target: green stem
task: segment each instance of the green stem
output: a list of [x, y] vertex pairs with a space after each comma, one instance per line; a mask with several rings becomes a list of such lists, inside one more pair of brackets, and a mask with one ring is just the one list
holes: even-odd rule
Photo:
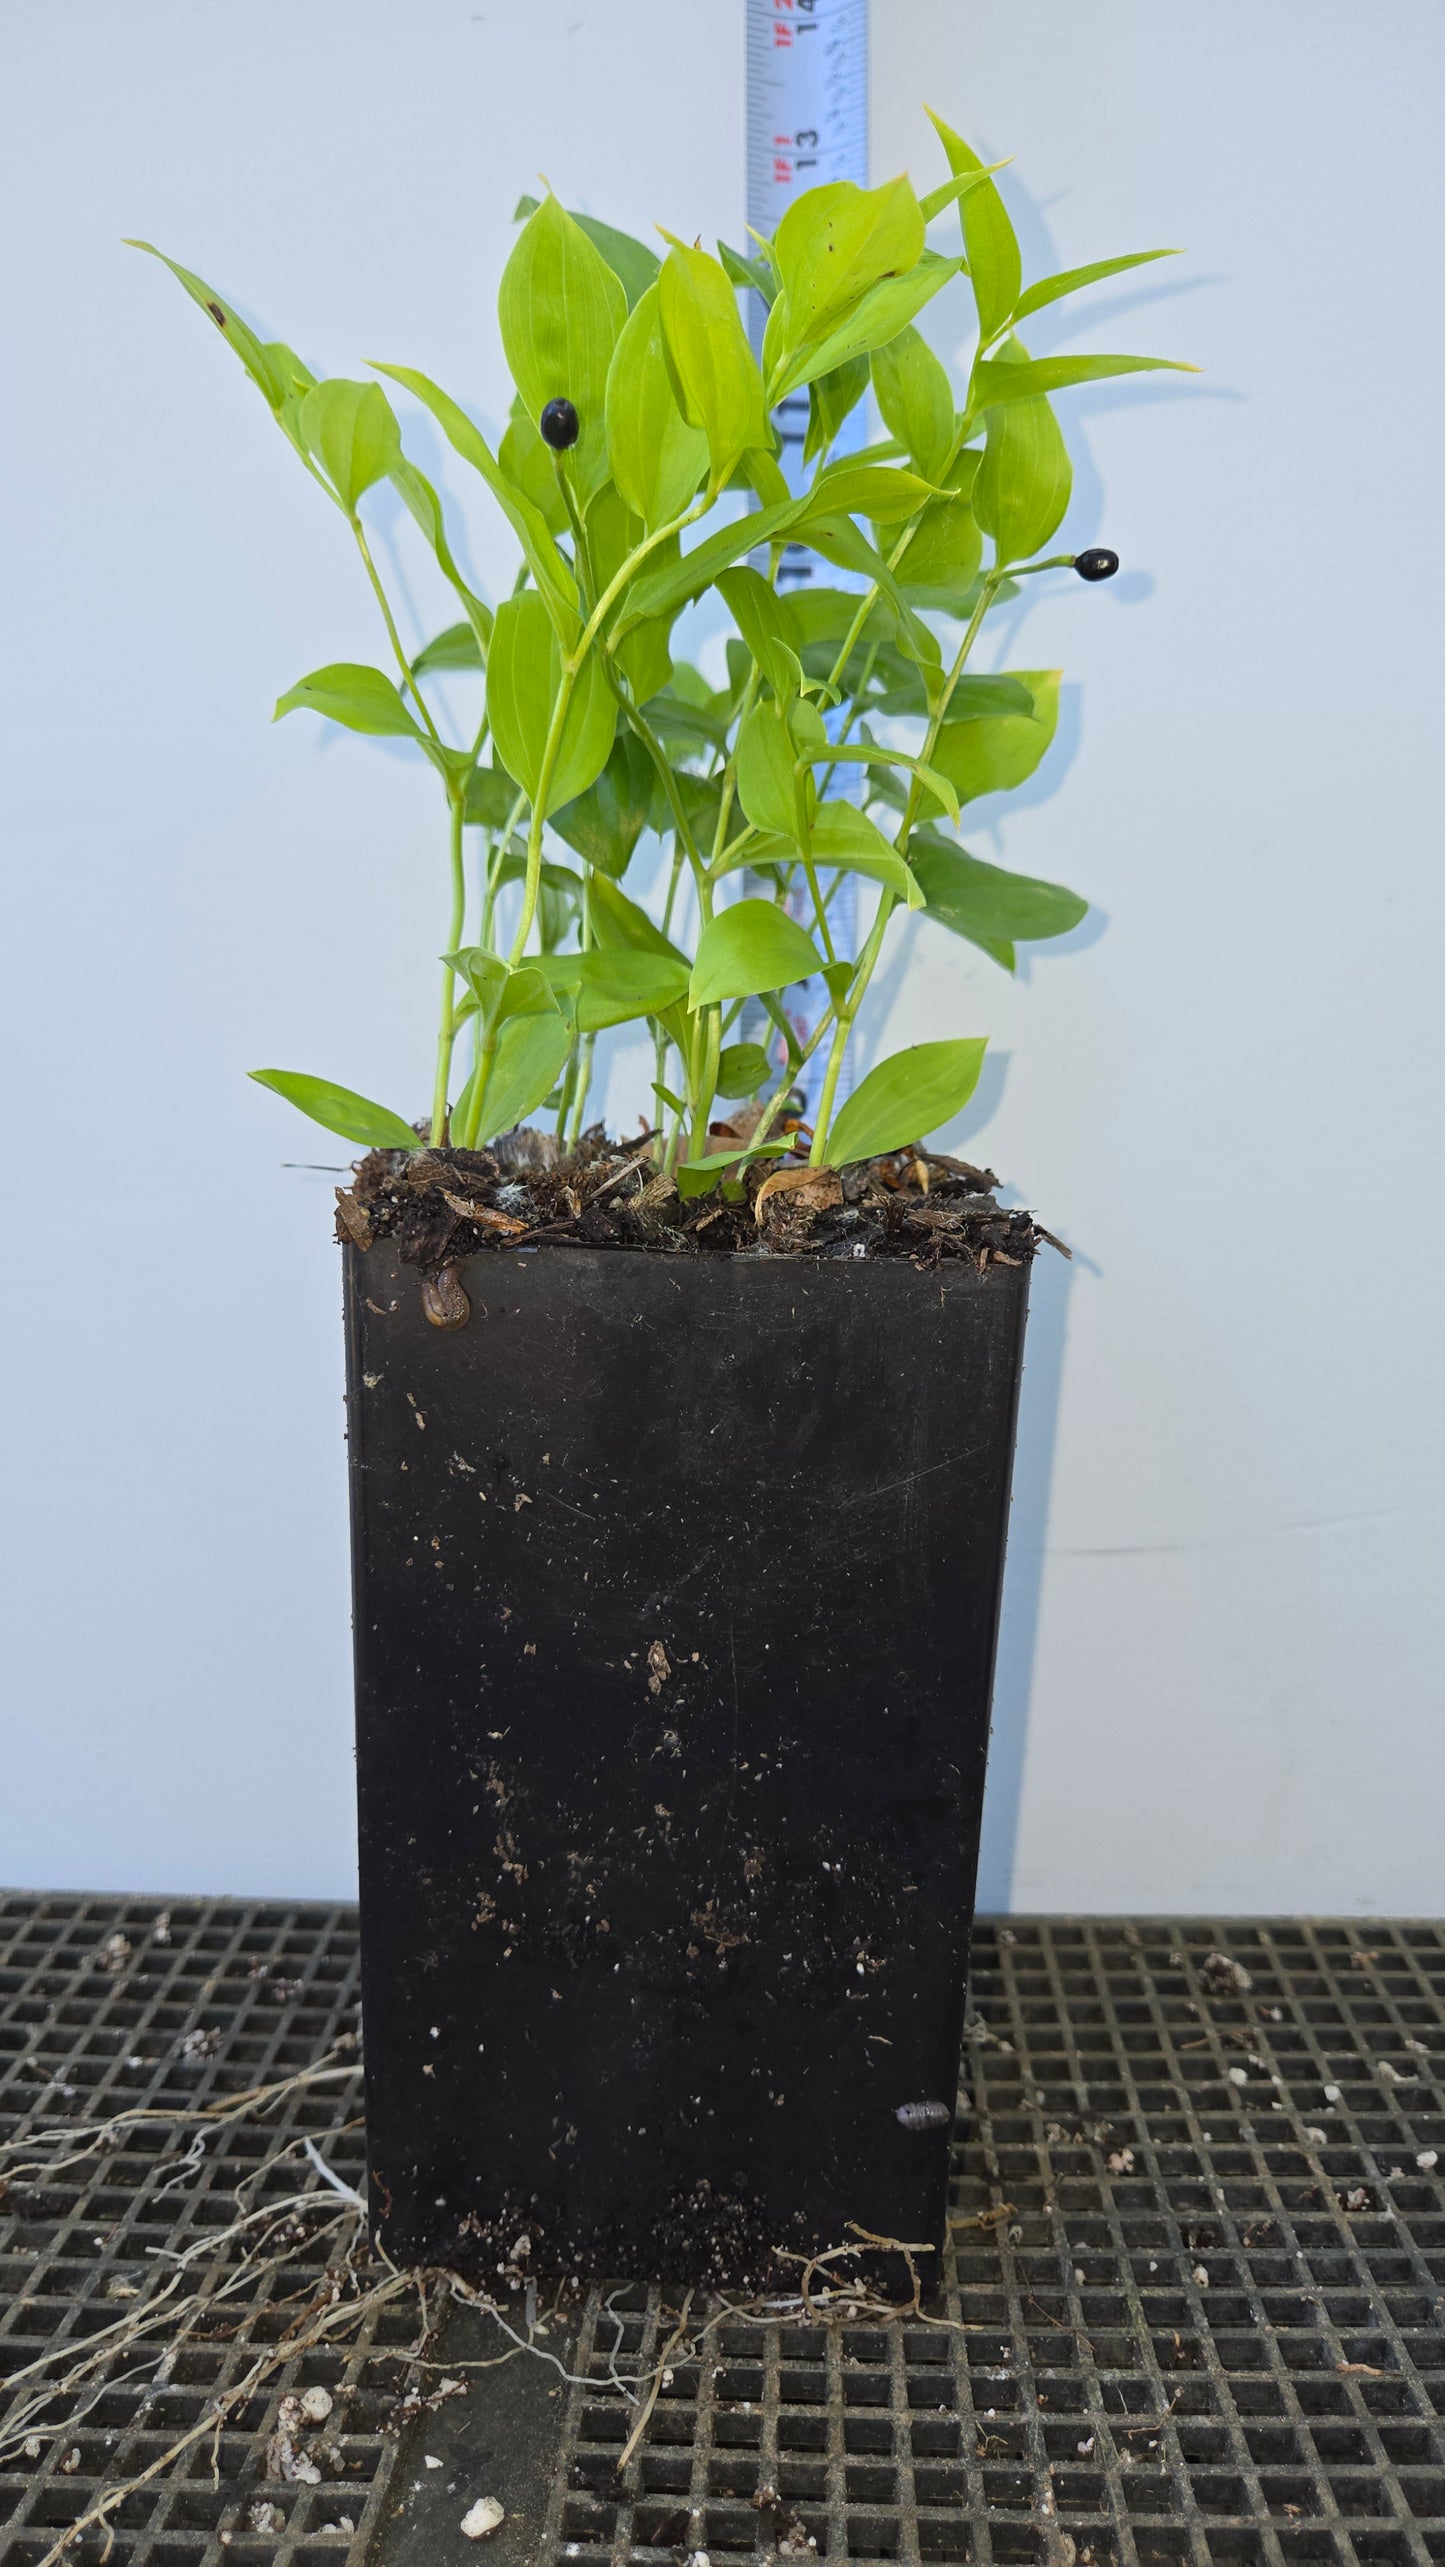
[[536, 911], [540, 879], [544, 820], [551, 785], [576, 678], [576, 666], [564, 662], [559, 689], [546, 738], [529, 822], [526, 875], [521, 919], [508, 956], [509, 969], [516, 969], [524, 952]]
[[[430, 1140], [433, 1148], [441, 1146], [447, 1137], [448, 1095], [455, 1030], [456, 975], [449, 965], [444, 965], [434, 1090], [430, 1124]], [[451, 793], [450, 836], [451, 906], [446, 951], [451, 954], [461, 944], [465, 923], [466, 887], [463, 848], [463, 812], [460, 792]]]
[[407, 689], [410, 693], [433, 744], [440, 751], [444, 744], [412, 671], [411, 664], [402, 644], [392, 611], [376, 568], [359, 518], [352, 514], [349, 522]]
[[[809, 1165], [825, 1166], [836, 1089], [849, 1036], [879, 957], [897, 895], [885, 887], [881, 895], [875, 920], [839, 1013], [816, 1118]], [[921, 757], [923, 763], [930, 762], [949, 705], [1003, 573], [998, 570], [986, 575], [959, 649], [932, 714]], [[894, 843], [900, 855], [905, 855], [921, 792], [919, 777], [913, 774], [902, 821]]]

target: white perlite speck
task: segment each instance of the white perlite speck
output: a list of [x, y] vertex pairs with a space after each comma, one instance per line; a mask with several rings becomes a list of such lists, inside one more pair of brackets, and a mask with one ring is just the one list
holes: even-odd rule
[[460, 2526], [463, 2536], [471, 2540], [482, 2539], [497, 2529], [505, 2518], [504, 2509], [495, 2498], [485, 2497], [477, 2500], [463, 2518]]

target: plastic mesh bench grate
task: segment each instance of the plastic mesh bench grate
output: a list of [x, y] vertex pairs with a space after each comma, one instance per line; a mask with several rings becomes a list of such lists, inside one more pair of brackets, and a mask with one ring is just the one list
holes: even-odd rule
[[[675, 2325], [673, 2294], [588, 2294], [573, 2366], [589, 2380], [555, 2399], [550, 2495], [495, 2537], [495, 2567], [610, 2567], [707, 2555], [712, 2567], [773, 2557], [1138, 2567], [1304, 2567], [1445, 2567], [1445, 2203], [1430, 2152], [1445, 2150], [1445, 1929], [1432, 1924], [1013, 1922], [978, 1929], [965, 2077], [976, 2108], [956, 2165], [954, 2250], [933, 2323], [829, 2328], [722, 2320], [695, 2359], [678, 2358], [620, 2480], [616, 2463], [633, 2418], [605, 2377], [653, 2365]], [[8, 2018], [4, 2132], [67, 2112], [94, 2116], [161, 2091], [232, 2092], [304, 2065], [354, 2024], [354, 1919], [345, 1911], [174, 1903], [169, 1947], [147, 1942], [156, 1910], [139, 1902], [15, 1898], [0, 1911]], [[212, 2488], [209, 2442], [119, 2518], [113, 2567], [465, 2555], [451, 2498], [422, 2486], [420, 2452], [385, 2441], [416, 2319], [405, 2303], [354, 2349], [301, 2366], [336, 2394], [343, 2480], [275, 2491], [285, 2529], [264, 2537], [242, 2529], [282, 2381], [222, 2438], [220, 2485]], [[204, 2174], [158, 2198], [178, 2159], [120, 2151], [5, 2212], [3, 2370], [113, 2314], [109, 2281], [196, 2225], [215, 2225], [240, 2168], [218, 2139]], [[0, 2562], [31, 2567], [98, 2489], [201, 2408], [237, 2351], [198, 2343], [155, 2399], [120, 2385], [41, 2461], [0, 2476]], [[321, 2090], [288, 2101], [281, 2133], [311, 2131], [347, 2180], [360, 2172], [359, 2131], [335, 2135], [353, 2108]], [[486, 2375], [447, 2416], [455, 2452], [486, 2411]], [[186, 2032], [211, 2026], [219, 2047], [198, 2069], [175, 2060]], [[113, 1977], [99, 1966], [100, 1947], [119, 1930], [137, 1951]], [[417, 2512], [425, 2493], [438, 2503], [435, 2539]], [[344, 2509], [355, 2536], [322, 2531]]]

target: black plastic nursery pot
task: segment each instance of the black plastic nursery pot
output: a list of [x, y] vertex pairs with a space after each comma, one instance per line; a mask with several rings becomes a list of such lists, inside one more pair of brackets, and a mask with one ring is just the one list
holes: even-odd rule
[[429, 1325], [419, 1276], [385, 1243], [346, 1250], [369, 2197], [377, 2238], [399, 2263], [444, 2263], [486, 2279], [561, 2271], [761, 2287], [856, 2234], [942, 2245], [1027, 1290], [1027, 1265], [726, 1254], [681, 1256], [569, 1246], [480, 1254], [461, 1269], [472, 1315], [460, 1328]]

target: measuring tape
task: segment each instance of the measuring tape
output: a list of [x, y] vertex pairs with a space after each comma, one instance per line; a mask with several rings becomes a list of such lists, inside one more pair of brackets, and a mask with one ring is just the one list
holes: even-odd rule
[[[840, 180], [868, 183], [868, 0], [747, 0], [746, 45], [747, 117], [747, 222], [769, 239], [794, 199], [809, 187]], [[781, 442], [779, 462], [791, 489], [801, 488], [810, 398], [805, 390], [784, 399], [773, 414]], [[854, 951], [857, 917], [856, 878], [823, 876], [833, 930], [840, 952]], [[804, 545], [788, 544], [779, 565], [777, 585], [782, 592], [839, 577]], [[800, 1039], [806, 1041], [827, 1003], [827, 988], [816, 977], [791, 991], [788, 1012]], [[738, 1029], [744, 1038], [763, 1043], [782, 1070], [782, 1046], [760, 1002], [750, 1004]], [[866, 400], [851, 411], [834, 442], [834, 452], [853, 452], [866, 441]], [[827, 1052], [827, 1038], [798, 1080], [803, 1111], [816, 1104]], [[787, 904], [801, 922], [811, 927], [810, 905], [802, 889]], [[745, 890], [769, 896], [771, 885], [747, 874]], [[837, 1096], [840, 1104], [851, 1083], [846, 1056]], [[763, 315], [754, 315], [760, 338]], [[851, 783], [858, 770], [843, 769]]]
[[[769, 239], [796, 196], [814, 185], [841, 180], [868, 184], [868, 0], [747, 0], [747, 222]], [[785, 398], [773, 416], [783, 444], [779, 461], [791, 488], [799, 487], [810, 405], [806, 390]], [[801, 545], [786, 546], [778, 584], [784, 590], [817, 578], [818, 558]], [[842, 426], [834, 450], [848, 453], [865, 442], [865, 405], [860, 403]]]

